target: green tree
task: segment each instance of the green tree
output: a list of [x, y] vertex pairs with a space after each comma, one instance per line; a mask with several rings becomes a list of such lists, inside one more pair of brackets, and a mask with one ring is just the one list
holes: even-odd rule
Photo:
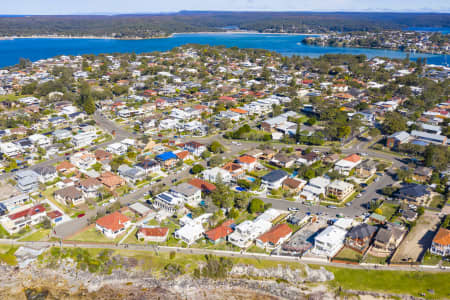
[[252, 213], [264, 212], [265, 208], [264, 203], [261, 199], [257, 198], [254, 198], [250, 203], [249, 208], [249, 212]]
[[198, 174], [202, 172], [205, 168], [200, 164], [197, 164], [193, 166], [191, 170], [192, 174]]
[[83, 107], [85, 111], [88, 115], [91, 115], [95, 113], [96, 109], [96, 107], [93, 99], [91, 95], [90, 97], [89, 95], [83, 104]]
[[406, 119], [399, 113], [397, 112], [389, 112], [385, 114], [385, 118], [382, 127], [383, 132], [387, 134], [392, 134], [399, 131], [403, 131], [407, 129]]

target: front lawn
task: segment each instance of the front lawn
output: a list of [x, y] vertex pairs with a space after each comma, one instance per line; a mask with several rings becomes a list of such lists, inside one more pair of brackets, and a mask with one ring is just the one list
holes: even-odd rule
[[359, 262], [362, 258], [362, 254], [350, 248], [346, 247], [344, 247], [334, 258], [334, 259], [348, 261], [355, 262]]
[[40, 241], [44, 239], [48, 238], [49, 235], [51, 231], [50, 229], [41, 229], [19, 240], [20, 241]]
[[387, 220], [390, 220], [394, 214], [395, 214], [398, 209], [399, 206], [397, 205], [384, 203], [380, 208], [382, 212], [382, 215], [386, 217]]
[[363, 261], [364, 263], [373, 264], [386, 264], [388, 256], [386, 257], [378, 257], [367, 254], [364, 259]]
[[77, 234], [69, 239], [71, 241], [87, 242], [100, 243], [116, 243], [120, 241], [126, 233], [126, 230], [124, 234], [123, 234], [114, 239], [110, 239], [98, 231], [96, 230], [95, 226], [93, 226]]

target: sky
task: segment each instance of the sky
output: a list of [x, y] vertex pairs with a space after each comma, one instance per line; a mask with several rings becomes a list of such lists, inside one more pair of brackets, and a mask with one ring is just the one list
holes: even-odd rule
[[0, 11], [1, 15], [12, 14], [26, 15], [31, 14], [96, 14], [103, 13], [110, 14], [131, 13], [174, 12], [182, 10], [222, 10], [273, 11], [384, 11], [427, 12], [450, 12], [450, 0], [275, 0], [166, 0], [162, 1], [150, 0], [1, 0]]

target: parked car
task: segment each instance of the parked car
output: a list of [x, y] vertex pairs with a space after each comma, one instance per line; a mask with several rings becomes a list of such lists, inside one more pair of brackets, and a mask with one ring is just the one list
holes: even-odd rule
[[85, 215], [83, 212], [81, 215], [80, 213], [77, 217], [77, 218], [81, 218], [85, 216]]
[[337, 207], [334, 205], [328, 205], [327, 207], [332, 209], [336, 209]]
[[292, 207], [288, 208], [288, 211], [294, 211], [295, 212], [300, 211], [300, 209], [295, 207]]

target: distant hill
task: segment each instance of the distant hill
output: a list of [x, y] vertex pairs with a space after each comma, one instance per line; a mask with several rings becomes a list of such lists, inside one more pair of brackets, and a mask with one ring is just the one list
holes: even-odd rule
[[250, 31], [267, 32], [306, 33], [308, 32], [321, 33], [332, 31], [358, 31], [397, 30], [412, 27], [450, 27], [450, 13], [383, 13], [353, 12], [232, 12], [210, 11], [181, 11], [176, 13], [158, 14], [137, 14], [108, 16], [104, 15], [70, 15], [48, 16], [0, 16], [0, 36], [60, 35], [85, 36], [111, 36], [119, 38], [144, 38], [165, 36], [177, 32], [223, 31], [229, 28], [237, 28]]

